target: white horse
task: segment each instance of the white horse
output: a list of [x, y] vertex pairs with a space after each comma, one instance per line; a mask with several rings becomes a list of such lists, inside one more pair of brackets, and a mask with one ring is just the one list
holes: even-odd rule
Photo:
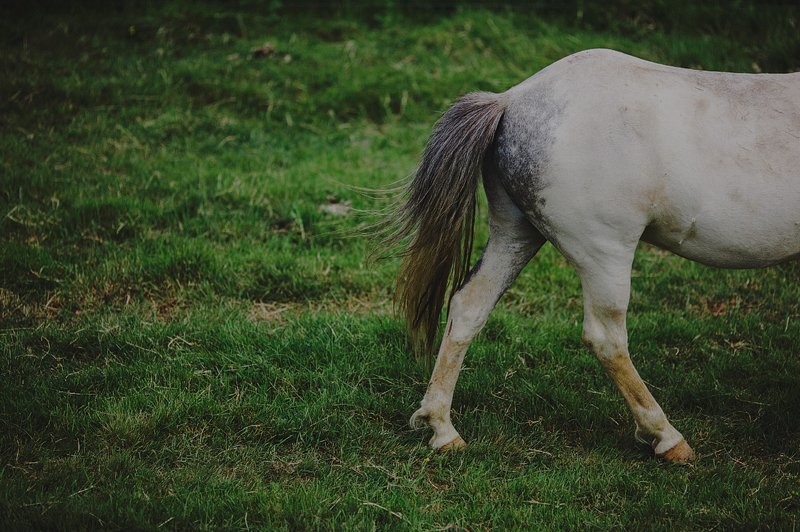
[[[443, 304], [449, 295], [449, 314], [430, 383], [419, 408], [411, 418], [412, 427], [427, 424], [435, 431], [429, 445], [442, 450], [466, 445], [449, 419], [453, 392], [467, 347], [486, 321], [497, 300], [546, 241], [551, 242], [579, 272], [584, 296], [583, 338], [626, 400], [636, 423], [636, 437], [652, 446], [656, 456], [678, 463], [693, 461], [694, 451], [670, 422], [639, 376], [629, 357], [626, 324], [632, 260], [640, 239], [706, 265], [728, 268], [761, 267], [800, 257], [800, 74], [741, 74], [697, 71], [660, 65], [608, 50], [589, 50], [566, 57], [502, 94], [471, 93], [458, 100], [438, 121], [403, 203], [391, 219], [395, 241], [411, 236], [398, 279], [398, 298], [419, 351], [431, 353]], [[481, 259], [469, 272], [476, 190], [481, 172], [489, 204], [489, 238]]]

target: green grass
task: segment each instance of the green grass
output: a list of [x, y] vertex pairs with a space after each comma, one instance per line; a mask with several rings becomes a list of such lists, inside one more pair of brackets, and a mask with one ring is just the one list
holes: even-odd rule
[[[453, 98], [473, 89], [502, 91], [570, 52], [602, 45], [674, 65], [743, 71], [800, 70], [798, 9], [735, 3], [725, 9], [650, 1], [637, 8], [621, 0], [604, 9], [580, 2], [575, 9], [512, 7], [496, 9], [344, 2], [323, 17], [297, 6], [165, 3], [47, 10], [8, 9], [0, 17], [0, 214], [0, 528], [45, 528], [424, 528], [794, 528], [800, 509], [800, 269], [797, 262], [758, 271], [718, 271], [643, 246], [637, 254], [629, 325], [633, 359], [673, 422], [699, 453], [697, 464], [683, 468], [661, 464], [633, 441], [631, 416], [597, 363], [580, 344], [581, 296], [577, 276], [552, 247], [545, 247], [503, 299], [469, 353], [456, 393], [454, 421], [471, 446], [463, 454], [439, 455], [426, 449], [427, 436], [405, 426], [425, 390], [429, 371], [411, 357], [402, 325], [390, 310], [395, 261], [369, 262], [374, 243], [355, 234], [366, 219], [355, 212], [383, 206], [350, 187], [383, 187], [411, 173], [434, 120]], [[355, 210], [345, 217], [325, 214], [320, 206], [348, 201]], [[275, 50], [258, 59], [251, 52], [267, 43]], [[484, 207], [477, 238], [486, 236]]]

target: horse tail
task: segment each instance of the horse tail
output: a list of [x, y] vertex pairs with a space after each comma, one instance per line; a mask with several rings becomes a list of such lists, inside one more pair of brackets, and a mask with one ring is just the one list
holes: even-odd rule
[[406, 190], [407, 199], [388, 220], [393, 232], [390, 240], [394, 243], [407, 242], [402, 253], [403, 259], [397, 279], [395, 297], [410, 334], [416, 355], [432, 355], [445, 298], [449, 299], [466, 281], [473, 244], [477, 188], [484, 155], [492, 143], [506, 104], [501, 95], [485, 92], [474, 92], [461, 97], [436, 123], [420, 163]]

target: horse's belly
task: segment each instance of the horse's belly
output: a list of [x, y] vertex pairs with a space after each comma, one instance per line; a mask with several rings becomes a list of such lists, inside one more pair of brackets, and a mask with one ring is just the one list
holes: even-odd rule
[[731, 268], [748, 268], [768, 266], [800, 256], [800, 208], [790, 211], [778, 205], [774, 210], [765, 210], [759, 215], [743, 213], [732, 208], [719, 212], [671, 213], [654, 220], [642, 233], [642, 240], [694, 261], [718, 267]]

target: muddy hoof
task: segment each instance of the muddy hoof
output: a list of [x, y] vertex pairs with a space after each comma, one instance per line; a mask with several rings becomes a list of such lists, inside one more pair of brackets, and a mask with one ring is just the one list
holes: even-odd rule
[[687, 464], [693, 462], [695, 458], [695, 453], [685, 440], [681, 440], [680, 442], [660, 456], [660, 458], [672, 463], [679, 464]]
[[467, 444], [460, 436], [458, 436], [448, 443], [444, 445], [439, 448], [440, 451], [453, 451], [465, 449]]

